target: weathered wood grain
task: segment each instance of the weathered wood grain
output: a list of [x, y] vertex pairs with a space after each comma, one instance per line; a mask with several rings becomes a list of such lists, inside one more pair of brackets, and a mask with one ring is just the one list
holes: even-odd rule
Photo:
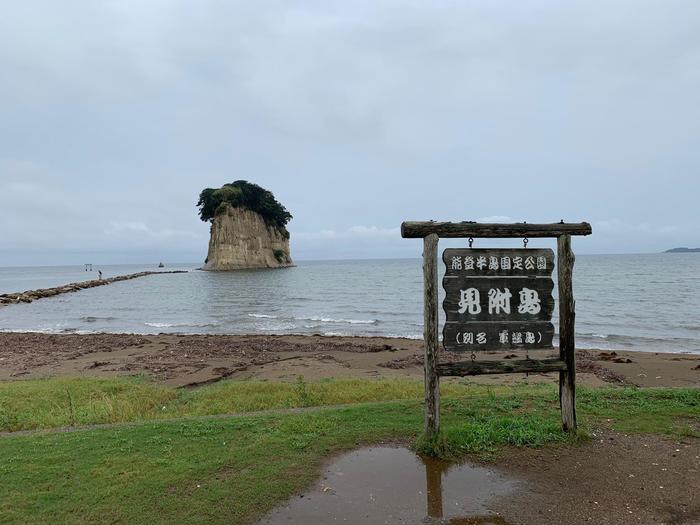
[[[527, 277], [523, 278], [505, 277], [470, 278], [465, 277], [444, 277], [443, 282], [443, 287], [446, 293], [443, 302], [443, 307], [448, 322], [454, 321], [461, 322], [484, 321], [550, 321], [554, 307], [554, 299], [552, 293], [554, 283], [551, 278]], [[462, 314], [460, 304], [462, 292], [473, 289], [478, 290], [480, 311], [472, 313], [467, 309]], [[509, 313], [501, 309], [489, 308], [489, 290], [498, 290], [503, 293], [509, 293]], [[521, 304], [525, 307], [527, 303], [521, 303], [521, 290], [528, 294], [535, 292], [539, 301], [539, 312], [531, 313], [519, 311]]]
[[[450, 248], [444, 250], [442, 258], [446, 268], [445, 277], [484, 277], [488, 276], [547, 277], [551, 276], [555, 265], [553, 249], [508, 249], [490, 248], [486, 249], [468, 248]], [[538, 258], [544, 258], [545, 268], [537, 268]], [[480, 259], [486, 263], [486, 267], [480, 268], [477, 265]], [[503, 269], [502, 265], [504, 257], [510, 268]], [[491, 263], [494, 257], [499, 268], [493, 268]], [[527, 263], [531, 263], [533, 268], [529, 268]], [[518, 261], [520, 268], [514, 266]], [[470, 268], [472, 261], [474, 266]]]
[[[460, 323], [446, 322], [443, 329], [443, 345], [446, 350], [456, 352], [481, 352], [490, 350], [543, 349], [553, 348], [554, 326], [549, 322], [502, 322], [496, 323], [486, 322]], [[499, 337], [503, 331], [508, 331], [508, 341], [503, 343]], [[531, 343], [525, 342], [528, 331], [533, 334], [535, 341]], [[464, 333], [471, 333], [473, 343], [467, 343]], [[485, 342], [479, 344], [477, 335], [484, 334]], [[521, 342], [517, 342], [513, 334], [520, 334]]]
[[438, 273], [437, 250], [439, 238], [434, 234], [424, 237], [423, 265], [424, 281], [424, 343], [425, 353], [424, 364], [425, 386], [425, 431], [427, 439], [431, 439], [438, 435], [440, 427], [440, 401], [439, 378], [436, 370], [438, 345]]
[[487, 238], [528, 237], [532, 238], [549, 237], [558, 237], [564, 235], [590, 235], [592, 231], [591, 225], [585, 222], [579, 223], [562, 223], [540, 224], [514, 223], [510, 224], [490, 223], [460, 222], [406, 221], [401, 224], [401, 234], [403, 238], [422, 238], [434, 233], [443, 238], [455, 238], [464, 237]]
[[575, 362], [575, 338], [574, 334], [575, 318], [575, 305], [572, 286], [572, 275], [575, 258], [571, 248], [571, 239], [569, 235], [558, 237], [558, 289], [560, 322], [559, 320], [560, 358], [567, 363], [567, 369], [559, 373], [560, 399], [562, 426], [564, 431], [575, 431], [577, 425], [576, 421]]
[[565, 362], [559, 359], [551, 359], [535, 360], [525, 359], [527, 360], [505, 361], [469, 361], [453, 363], [442, 363], [438, 365], [437, 370], [440, 376], [464, 376], [488, 374], [521, 373], [541, 373], [559, 371], [565, 370], [567, 366]]

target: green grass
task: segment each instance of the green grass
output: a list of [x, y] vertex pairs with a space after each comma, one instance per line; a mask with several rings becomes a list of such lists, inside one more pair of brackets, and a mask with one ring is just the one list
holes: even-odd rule
[[583, 389], [579, 388], [577, 394], [578, 413], [584, 416], [584, 420], [604, 421], [617, 430], [624, 432], [647, 432], [700, 437], [700, 389], [672, 388], [647, 389], [625, 388], [597, 389]]
[[[499, 454], [507, 447], [538, 447], [549, 444], [572, 445], [585, 438], [586, 430], [602, 424], [628, 432], [648, 432], [699, 436], [700, 389], [578, 389], [578, 413], [583, 433], [572, 436], [561, 433], [556, 390], [552, 385], [490, 388], [453, 382], [442, 385], [442, 436], [431, 444], [422, 439], [422, 382], [406, 380], [341, 380], [313, 383], [279, 384], [260, 382], [227, 382], [194, 391], [179, 391], [140, 379], [78, 380], [0, 382], [3, 428], [35, 428], [87, 423], [147, 420], [138, 424], [65, 433], [52, 432], [0, 438], [0, 523], [161, 523], [184, 522], [207, 523], [248, 523], [311, 482], [327, 455], [368, 443], [395, 439], [447, 457]], [[163, 421], [156, 419], [303, 406], [363, 403], [308, 412], [241, 416], [235, 418]]]
[[[80, 379], [55, 379], [0, 382], [0, 431], [11, 431], [106, 423], [118, 423], [135, 421], [250, 412], [264, 410], [396, 400], [421, 399], [423, 395], [423, 382], [407, 379], [381, 380], [346, 379], [326, 380], [310, 383], [300, 380], [295, 383], [277, 383], [258, 381], [226, 381], [196, 390], [180, 390], [163, 386], [140, 378]], [[517, 392], [517, 389], [477, 387], [446, 381], [441, 388], [444, 396], [482, 397], [496, 392]], [[550, 396], [550, 388], [531, 387], [545, 396]]]
[[[294, 383], [279, 383], [255, 381], [227, 381], [195, 390], [179, 390], [138, 378], [88, 379], [88, 378], [0, 382], [0, 431], [30, 430], [79, 425], [129, 422], [251, 412], [264, 410], [374, 402], [423, 399], [423, 385], [421, 381], [406, 379], [367, 380], [363, 379], [335, 379], [309, 383], [300, 379]], [[639, 428], [654, 432], [684, 432], [678, 427], [689, 422], [683, 418], [700, 416], [700, 389], [652, 389], [618, 388], [589, 389], [578, 387], [578, 414], [594, 419], [611, 419], [612, 426], [620, 430]], [[529, 385], [492, 387], [451, 381], [442, 383], [441, 392], [447, 403], [456, 398], [474, 406], [487, 405], [494, 411], [504, 414], [523, 411], [533, 416], [557, 408], [556, 386], [550, 385]]]
[[360, 443], [400, 436], [411, 440], [420, 424], [420, 410], [416, 401], [309, 413], [173, 423], [149, 423], [137, 426], [59, 434], [6, 438], [1, 441], [0, 470], [0, 522], [55, 523], [73, 522], [94, 523], [162, 523], [185, 522], [241, 523], [258, 515], [312, 481], [324, 457], [335, 451], [351, 448]]
[[99, 379], [82, 378], [78, 379], [56, 379], [0, 382], [0, 431], [9, 431], [89, 424], [133, 421], [149, 418], [164, 406], [178, 398], [178, 392], [174, 389], [135, 378]]

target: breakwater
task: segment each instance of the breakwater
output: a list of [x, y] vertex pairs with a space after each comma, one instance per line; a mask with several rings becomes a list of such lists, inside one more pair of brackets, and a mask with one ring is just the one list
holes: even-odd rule
[[110, 284], [116, 282], [133, 279], [150, 275], [165, 274], [188, 273], [184, 270], [175, 270], [171, 271], [147, 271], [123, 275], [101, 279], [70, 283], [62, 286], [11, 293], [0, 294], [0, 307], [10, 304], [25, 303], [29, 303], [42, 298], [50, 297], [66, 293], [76, 292], [81, 290]]

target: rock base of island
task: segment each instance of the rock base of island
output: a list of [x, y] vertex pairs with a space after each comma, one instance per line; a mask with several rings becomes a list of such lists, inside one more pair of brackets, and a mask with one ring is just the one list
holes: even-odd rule
[[262, 268], [281, 268], [294, 266], [290, 255], [289, 238], [285, 233], [274, 227], [267, 224], [259, 214], [247, 209], [225, 205], [214, 218], [211, 227], [211, 233], [207, 258], [202, 269], [210, 271], [225, 271]]

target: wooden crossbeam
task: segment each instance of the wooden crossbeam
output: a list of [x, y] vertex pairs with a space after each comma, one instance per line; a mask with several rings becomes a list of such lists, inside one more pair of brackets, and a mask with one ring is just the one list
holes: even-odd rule
[[591, 226], [588, 222], [576, 223], [563, 223], [539, 224], [517, 223], [508, 224], [494, 223], [453, 222], [417, 221], [406, 221], [401, 224], [401, 234], [403, 238], [423, 238], [431, 234], [436, 234], [442, 238], [461, 238], [465, 237], [486, 238], [531, 237], [529, 238], [558, 237], [565, 235], [589, 235], [593, 232]]
[[467, 361], [452, 363], [441, 363], [437, 365], [437, 371], [439, 376], [465, 376], [489, 374], [524, 373], [528, 372], [535, 373], [562, 371], [567, 369], [567, 365], [564, 360], [556, 358], [550, 359], [534, 360], [530, 359], [509, 361]]

